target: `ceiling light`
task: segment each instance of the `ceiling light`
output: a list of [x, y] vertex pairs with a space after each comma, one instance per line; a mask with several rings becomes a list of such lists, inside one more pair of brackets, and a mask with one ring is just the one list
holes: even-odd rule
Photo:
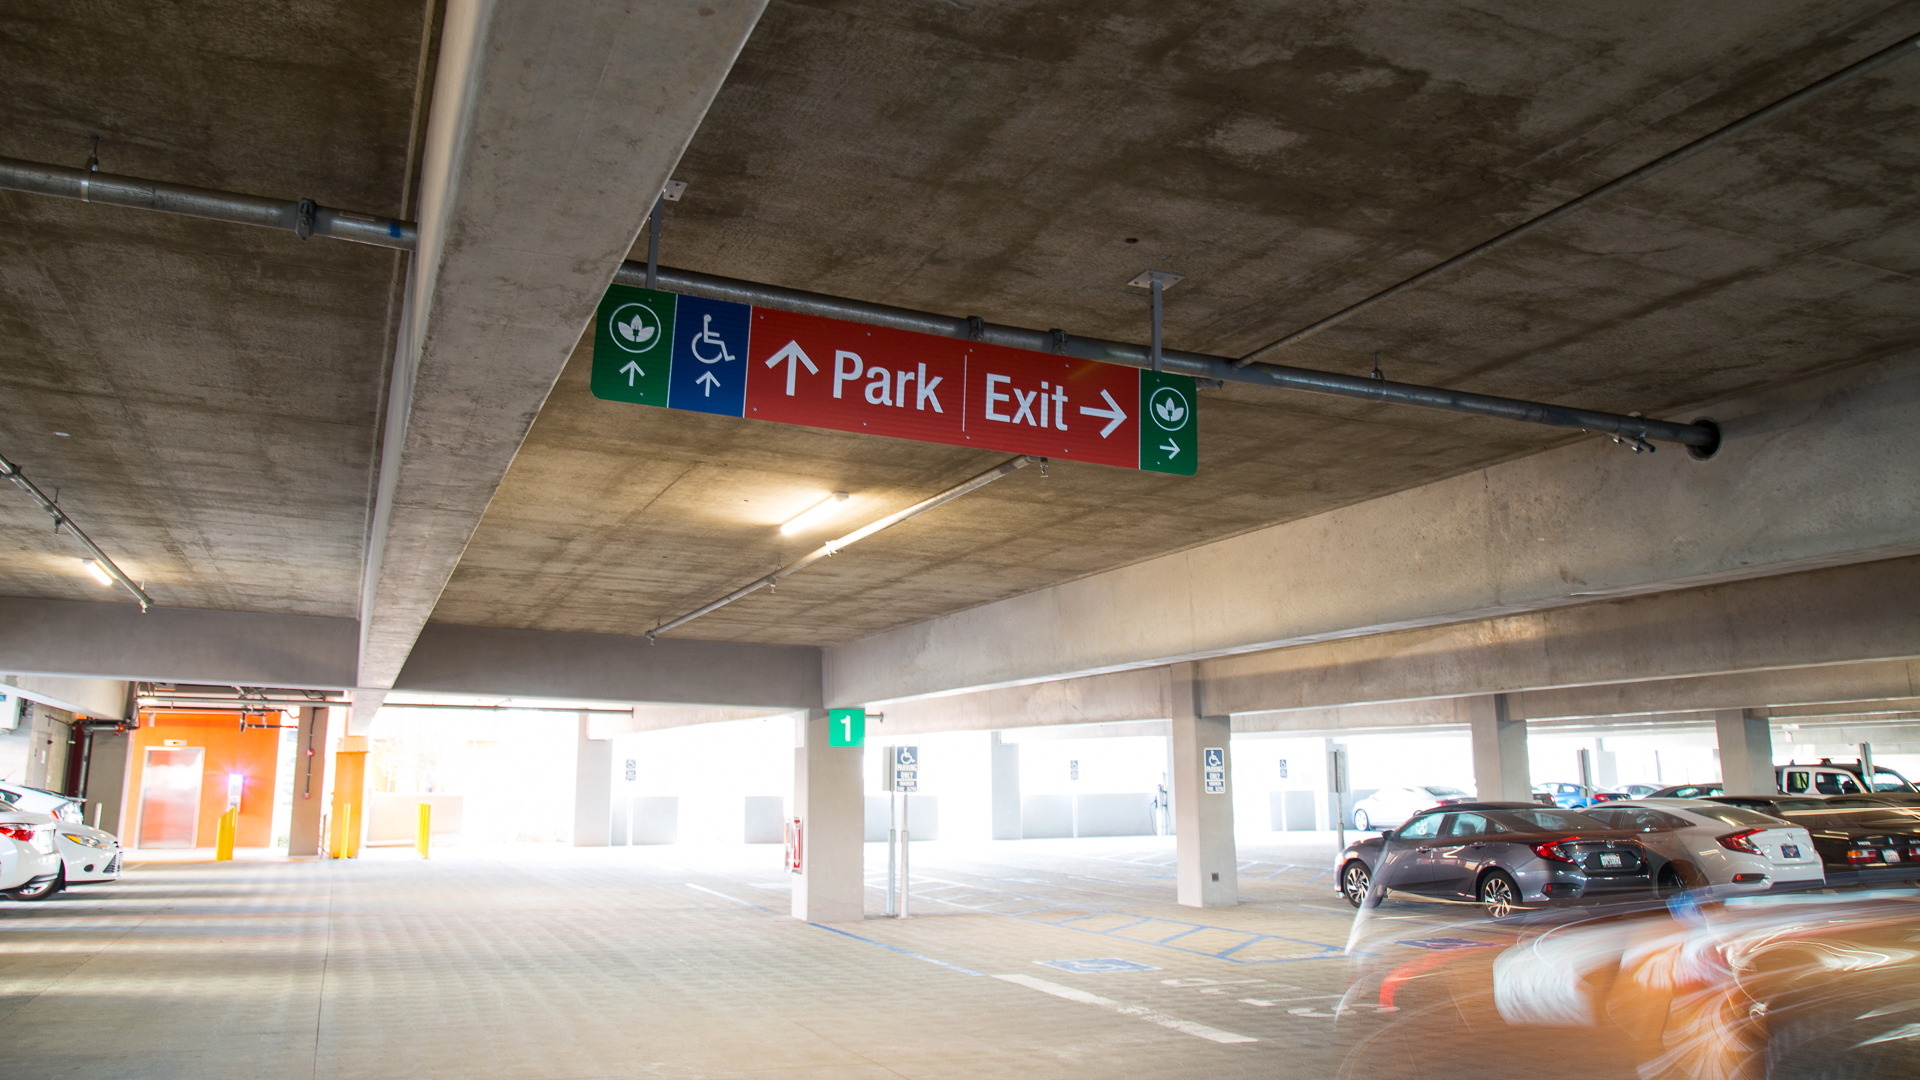
[[835, 492], [802, 512], [782, 525], [780, 529], [782, 534], [791, 535], [818, 524], [835, 512], [849, 497], [848, 492]]
[[113, 578], [101, 567], [97, 561], [91, 559], [83, 560], [83, 564], [91, 576], [103, 586], [112, 586], [114, 582]]

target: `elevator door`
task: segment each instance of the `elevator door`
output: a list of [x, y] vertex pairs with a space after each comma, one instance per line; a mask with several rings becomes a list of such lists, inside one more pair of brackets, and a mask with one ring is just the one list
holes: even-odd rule
[[145, 848], [191, 848], [196, 846], [203, 768], [204, 748], [168, 748], [148, 747], [142, 776], [138, 846]]

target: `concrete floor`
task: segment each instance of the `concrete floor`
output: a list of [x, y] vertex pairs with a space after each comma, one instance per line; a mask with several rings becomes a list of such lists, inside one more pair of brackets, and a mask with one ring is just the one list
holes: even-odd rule
[[[1171, 841], [1155, 839], [916, 845], [914, 919], [820, 927], [790, 919], [778, 848], [446, 849], [424, 863], [408, 851], [376, 850], [357, 862], [136, 863], [120, 884], [72, 890], [44, 904], [0, 904], [0, 1015], [6, 1019], [5, 1075], [96, 1078], [463, 1077], [1327, 1077], [1393, 1018], [1364, 1002], [1337, 1016], [1333, 1005], [1364, 970], [1419, 955], [1422, 935], [1498, 935], [1476, 919], [1450, 927], [1446, 909], [1389, 909], [1375, 918], [1358, 960], [1342, 955], [1354, 917], [1323, 874], [1331, 843], [1243, 850], [1243, 905], [1208, 912], [1174, 906]], [[1131, 962], [1132, 970], [1089, 973], [1049, 965], [1097, 958]], [[885, 856], [876, 844], [867, 857], [878, 887]]]

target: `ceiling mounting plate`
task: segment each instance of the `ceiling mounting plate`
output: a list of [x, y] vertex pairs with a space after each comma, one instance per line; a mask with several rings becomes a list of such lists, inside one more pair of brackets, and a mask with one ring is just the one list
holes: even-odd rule
[[1154, 278], [1158, 276], [1163, 290], [1167, 289], [1185, 279], [1185, 275], [1166, 271], [1145, 270], [1134, 278], [1127, 282], [1128, 286], [1146, 289], [1151, 288]]

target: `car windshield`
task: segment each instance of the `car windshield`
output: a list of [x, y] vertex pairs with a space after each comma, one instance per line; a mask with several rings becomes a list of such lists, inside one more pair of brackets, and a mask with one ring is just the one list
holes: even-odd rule
[[1909, 792], [1915, 789], [1899, 774], [1889, 770], [1875, 767], [1873, 790], [1879, 792]]
[[1591, 817], [1565, 810], [1543, 808], [1537, 809], [1506, 810], [1499, 813], [1499, 817], [1507, 821], [1511, 827], [1525, 831], [1599, 829], [1605, 829], [1611, 827]]
[[1416, 789], [1436, 797], [1450, 797], [1468, 794], [1460, 789], [1446, 786], [1427, 786]]

